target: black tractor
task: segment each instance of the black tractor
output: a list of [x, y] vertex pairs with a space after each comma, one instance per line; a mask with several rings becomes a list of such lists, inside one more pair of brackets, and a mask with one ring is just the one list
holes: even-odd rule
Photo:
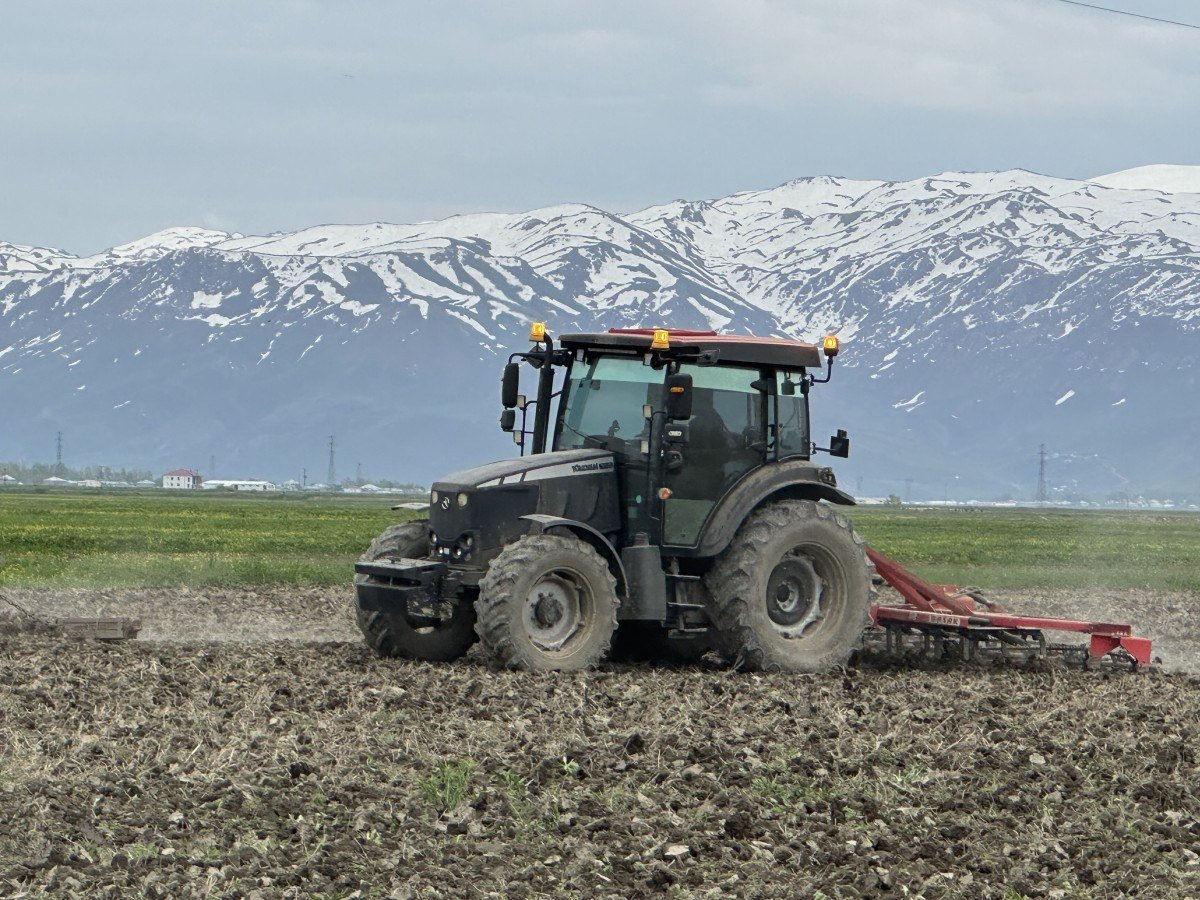
[[[809, 398], [813, 384], [829, 381], [839, 342], [831, 336], [822, 345], [706, 332], [639, 329], [564, 336], [557, 345], [540, 322], [531, 331], [532, 349], [512, 355], [503, 372], [501, 428], [512, 433], [522, 455], [444, 477], [430, 491], [429, 519], [394, 526], [378, 536], [356, 567], [358, 619], [367, 643], [382, 655], [444, 662], [462, 656], [478, 639], [492, 659], [505, 667], [573, 671], [594, 665], [609, 655], [697, 657], [711, 649], [746, 669], [820, 672], [846, 662], [868, 619], [873, 575], [863, 542], [835, 506], [855, 503], [837, 484], [833, 470], [811, 461], [817, 449], [845, 458], [850, 442], [842, 430], [821, 449], [810, 440]], [[521, 367], [537, 370], [535, 399], [520, 395]]]

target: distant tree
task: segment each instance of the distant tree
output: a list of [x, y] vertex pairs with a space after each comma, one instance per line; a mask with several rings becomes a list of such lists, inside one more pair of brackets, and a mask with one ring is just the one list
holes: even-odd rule
[[74, 481], [93, 479], [101, 481], [124, 482], [132, 484], [142, 480], [156, 480], [156, 474], [149, 470], [133, 468], [122, 468], [116, 469], [106, 466], [90, 466], [79, 469], [64, 466], [60, 470], [56, 463], [36, 463], [0, 462], [0, 474], [6, 473], [27, 485], [40, 483], [51, 476], [55, 476]]
[[893, 493], [888, 496], [885, 502], [886, 505], [893, 506], [901, 506], [903, 502], [901, 497], [898, 495]]

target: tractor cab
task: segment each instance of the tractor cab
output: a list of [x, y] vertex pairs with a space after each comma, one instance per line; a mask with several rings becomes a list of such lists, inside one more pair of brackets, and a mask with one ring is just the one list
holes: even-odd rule
[[[836, 337], [817, 345], [779, 339], [656, 329], [624, 329], [564, 336], [558, 346], [542, 324], [532, 326], [530, 350], [512, 354], [502, 376], [500, 428], [512, 434], [521, 456], [448, 475], [433, 484], [429, 520], [393, 528], [379, 537], [356, 567], [360, 627], [379, 653], [428, 659], [455, 658], [477, 639], [505, 666], [572, 670], [592, 665], [634, 633], [680, 648], [725, 647], [752, 667], [823, 669], [847, 656], [865, 617], [870, 585], [866, 557], [848, 522], [819, 503], [853, 504], [828, 467], [813, 461], [809, 401], [812, 385], [828, 381], [839, 349]], [[840, 430], [825, 452], [846, 457], [850, 441]], [[531, 397], [521, 392], [522, 370], [537, 377]], [[755, 594], [746, 609], [740, 589]], [[754, 581], [748, 588], [735, 582], [748, 574]]]
[[[705, 523], [720, 500], [746, 476], [765, 465], [787, 461], [807, 463], [816, 449], [809, 431], [809, 386], [829, 378], [809, 378], [808, 369], [823, 367], [822, 348], [798, 342], [718, 334], [714, 332], [626, 329], [563, 337], [560, 350], [546, 354], [566, 370], [560, 386], [549, 395], [558, 399], [550, 441], [553, 450], [605, 449], [614, 455], [620, 484], [624, 538], [630, 541], [641, 532], [657, 543], [683, 550], [696, 547]], [[527, 431], [528, 413], [539, 404], [514, 393], [509, 398], [523, 419], [518, 430], [514, 414], [508, 426], [524, 453], [528, 438], [534, 453], [542, 446], [536, 423]], [[848, 440], [843, 432], [831, 439], [832, 455], [848, 455]], [[839, 349], [835, 336], [825, 343], [824, 357], [831, 362]], [[827, 484], [836, 486], [831, 470], [808, 467]], [[536, 327], [533, 336], [545, 339], [524, 358], [534, 357], [549, 338]]]
[[627, 533], [652, 533], [665, 545], [694, 548], [704, 522], [721, 497], [750, 472], [767, 463], [811, 458], [806, 367], [822, 364], [815, 348], [790, 342], [761, 342], [693, 332], [659, 334], [656, 348], [653, 331], [616, 331], [603, 335], [581, 335], [564, 339], [564, 346], [573, 353], [573, 373], [565, 382], [555, 433], [556, 449], [603, 446], [615, 453], [623, 479]]

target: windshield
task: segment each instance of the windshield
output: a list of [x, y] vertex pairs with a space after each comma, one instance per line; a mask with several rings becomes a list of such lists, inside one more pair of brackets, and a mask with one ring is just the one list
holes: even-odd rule
[[641, 359], [602, 357], [590, 362], [582, 378], [572, 379], [557, 444], [558, 450], [603, 447], [616, 448], [617, 443], [610, 438], [632, 441], [645, 436], [646, 423], [642, 409], [647, 403], [658, 407], [664, 378], [663, 372], [644, 365]]

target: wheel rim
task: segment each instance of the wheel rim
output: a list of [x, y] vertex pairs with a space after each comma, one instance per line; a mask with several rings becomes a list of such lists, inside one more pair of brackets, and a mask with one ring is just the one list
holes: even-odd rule
[[793, 640], [806, 637], [819, 630], [824, 622], [834, 619], [844, 602], [845, 581], [841, 566], [833, 555], [818, 545], [799, 545], [786, 552], [772, 571], [768, 580], [765, 601], [768, 617], [777, 632], [786, 639]]
[[559, 654], [568, 653], [588, 629], [594, 605], [590, 590], [580, 575], [570, 570], [556, 569], [542, 575], [529, 590], [523, 606], [522, 619], [526, 635], [534, 646], [545, 652]]

